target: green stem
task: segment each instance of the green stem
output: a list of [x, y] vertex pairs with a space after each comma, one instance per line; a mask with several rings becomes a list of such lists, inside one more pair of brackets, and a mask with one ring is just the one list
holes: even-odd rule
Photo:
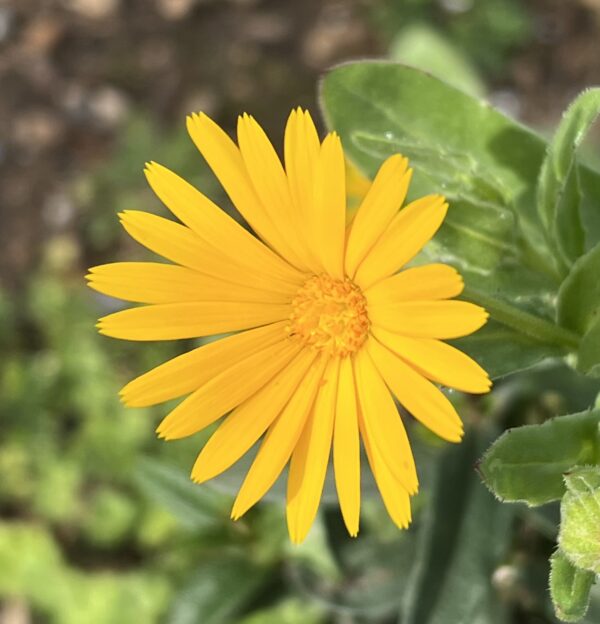
[[581, 339], [579, 335], [565, 328], [543, 319], [479, 291], [464, 287], [463, 297], [474, 303], [481, 305], [490, 313], [491, 318], [528, 336], [541, 342], [559, 345], [571, 351], [577, 351]]

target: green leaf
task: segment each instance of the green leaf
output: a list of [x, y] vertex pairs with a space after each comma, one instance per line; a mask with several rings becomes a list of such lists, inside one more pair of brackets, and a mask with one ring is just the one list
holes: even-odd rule
[[455, 346], [469, 355], [474, 359], [487, 371], [491, 378], [496, 379], [517, 371], [528, 369], [546, 359], [560, 356], [564, 354], [563, 348], [536, 341], [513, 329], [494, 321], [489, 321], [484, 327], [468, 337], [450, 341]]
[[228, 518], [227, 501], [221, 494], [208, 487], [193, 483], [187, 475], [177, 468], [152, 459], [144, 459], [139, 464], [136, 476], [140, 486], [145, 493], [167, 509], [185, 526], [194, 529], [203, 529], [213, 527]]
[[431, 192], [443, 192], [450, 201], [451, 208], [440, 230], [429, 248], [429, 254], [437, 258], [443, 257], [446, 262], [453, 262], [462, 267], [473, 267], [488, 274], [501, 266], [517, 264], [519, 252], [516, 242], [515, 215], [506, 206], [507, 200], [500, 184], [489, 171], [467, 154], [455, 153], [446, 148], [437, 148], [396, 137], [392, 138], [374, 136], [364, 131], [355, 131], [355, 145], [380, 162], [396, 153], [410, 154], [415, 173], [410, 192], [412, 196], [424, 195]]
[[323, 110], [328, 124], [339, 132], [350, 158], [362, 169], [372, 175], [381, 163], [381, 145], [387, 142], [414, 161], [415, 171], [412, 190], [416, 193], [442, 192], [452, 196], [463, 188], [469, 194], [478, 189], [477, 196], [481, 198], [481, 186], [515, 208], [522, 227], [533, 245], [542, 249], [546, 246], [540, 236], [541, 224], [534, 203], [533, 190], [544, 155], [545, 144], [542, 139], [481, 101], [476, 99], [421, 71], [398, 64], [373, 61], [351, 63], [335, 68], [323, 80], [321, 93]]
[[583, 226], [586, 233], [586, 240], [587, 248], [590, 249], [600, 242], [600, 210], [598, 210], [598, 198], [600, 198], [600, 175], [596, 172], [584, 167], [580, 167], [579, 179], [582, 195], [581, 209]]
[[583, 618], [587, 612], [590, 598], [590, 591], [596, 576], [591, 572], [579, 569], [571, 563], [560, 549], [551, 556], [550, 591], [557, 618], [565, 622], [576, 622]]
[[600, 319], [599, 317], [582, 338], [578, 352], [577, 369], [582, 373], [591, 377], [600, 377]]
[[510, 502], [522, 501], [532, 506], [539, 505], [561, 498], [565, 491], [563, 474], [577, 465], [593, 462], [598, 455], [598, 425], [600, 421], [600, 410], [591, 411], [554, 418], [540, 425], [530, 425], [508, 430], [491, 445], [479, 464], [479, 470], [485, 483], [496, 496], [502, 500]]
[[551, 242], [557, 246], [568, 265], [583, 253], [585, 245], [585, 237], [580, 210], [582, 195], [576, 158], [578, 149], [600, 112], [600, 89], [589, 89], [578, 96], [565, 113], [553, 140], [550, 145], [540, 173], [537, 192], [537, 203], [541, 218]]
[[489, 432], [471, 431], [461, 445], [448, 448], [437, 467], [437, 473], [419, 540], [419, 548], [414, 559], [415, 570], [407, 590], [400, 620], [403, 624], [490, 624], [506, 621], [504, 610], [489, 582], [492, 573], [504, 556], [510, 541], [510, 531], [513, 509], [499, 504], [480, 484], [473, 467], [474, 462], [483, 448], [489, 443]]
[[600, 314], [600, 242], [594, 248], [577, 260], [573, 266], [570, 273], [561, 286], [558, 295], [558, 320], [560, 324], [577, 332], [583, 334], [595, 323]]
[[268, 570], [251, 563], [247, 557], [221, 554], [220, 558], [203, 562], [182, 592], [174, 598], [172, 611], [166, 619], [167, 624], [227, 624], [238, 620], [234, 618], [266, 581]]
[[482, 95], [485, 90], [484, 84], [477, 71], [460, 49], [431, 27], [424, 24], [414, 24], [403, 29], [395, 38], [391, 45], [390, 54], [391, 59], [429, 72], [462, 90], [473, 95]]
[[409, 156], [414, 167], [411, 197], [442, 192], [451, 201], [448, 216], [437, 235], [424, 251], [422, 258], [453, 264], [463, 275], [471, 296], [463, 296], [487, 308], [493, 319], [509, 327], [513, 336], [520, 333], [529, 338], [523, 341], [517, 338], [506, 345], [511, 357], [503, 363], [498, 361], [493, 374], [504, 374], [530, 366], [548, 356], [564, 354], [577, 349], [578, 337], [554, 324], [556, 293], [560, 279], [552, 264], [552, 257], [542, 235], [543, 228], [534, 201], [535, 184], [545, 151], [544, 140], [484, 103], [421, 71], [398, 64], [377, 62], [360, 62], [339, 66], [326, 76], [322, 85], [322, 104], [327, 122], [340, 133], [349, 158], [372, 176], [385, 158], [399, 152]]
[[564, 477], [567, 490], [561, 502], [561, 523], [558, 541], [560, 547], [564, 554], [575, 566], [591, 571], [596, 574], [600, 573], [600, 534], [598, 530], [600, 523], [600, 467], [596, 465], [575, 468]]
[[273, 606], [262, 609], [238, 621], [237, 624], [324, 624], [327, 620], [324, 607], [309, 601], [296, 597], [298, 598], [288, 598]]

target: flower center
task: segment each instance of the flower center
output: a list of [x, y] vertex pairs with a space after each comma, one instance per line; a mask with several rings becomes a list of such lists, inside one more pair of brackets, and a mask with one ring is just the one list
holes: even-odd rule
[[367, 337], [369, 326], [366, 299], [358, 287], [348, 278], [341, 280], [323, 274], [310, 277], [298, 291], [293, 301], [288, 332], [291, 337], [297, 337], [306, 345], [333, 355], [344, 357], [358, 350]]

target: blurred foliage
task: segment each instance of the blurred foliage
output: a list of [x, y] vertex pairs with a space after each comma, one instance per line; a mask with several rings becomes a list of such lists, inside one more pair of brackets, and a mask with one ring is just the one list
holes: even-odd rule
[[417, 24], [402, 29], [393, 40], [390, 50], [391, 59], [429, 72], [445, 80], [468, 93], [478, 96], [483, 95], [485, 91], [484, 83], [470, 59], [457, 47], [431, 27]]
[[377, 29], [385, 35], [391, 43], [408, 24], [425, 24], [427, 29], [433, 32], [437, 31], [446, 38], [451, 45], [462, 52], [488, 79], [497, 77], [503, 74], [513, 52], [526, 43], [530, 35], [532, 26], [531, 19], [525, 3], [514, 0], [385, 0], [374, 4], [371, 10], [371, 17]]

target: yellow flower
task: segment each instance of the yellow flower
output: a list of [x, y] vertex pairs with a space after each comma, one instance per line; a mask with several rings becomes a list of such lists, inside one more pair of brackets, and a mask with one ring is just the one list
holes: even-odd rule
[[360, 438], [389, 515], [399, 527], [407, 527], [411, 519], [409, 497], [417, 492], [418, 479], [408, 438], [392, 395], [419, 421], [447, 441], [459, 442], [464, 429], [454, 408], [435, 383], [472, 393], [487, 393], [491, 384], [481, 366], [443, 340], [471, 334], [486, 322], [487, 312], [472, 303], [451, 300], [464, 288], [460, 275], [451, 267], [436, 263], [402, 270], [439, 228], [448, 210], [444, 198], [433, 194], [402, 207], [412, 174], [406, 159], [397, 154], [384, 161], [348, 227], [346, 221], [345, 161], [339, 136], [330, 132], [321, 144], [309, 113], [300, 109], [291, 112], [285, 132], [285, 169], [261, 127], [248, 114], [238, 118], [238, 146], [205, 114], [192, 114], [187, 121], [191, 137], [234, 204], [258, 236], [252, 235], [196, 189], [160, 164], [148, 163], [145, 172], [151, 188], [182, 224], [147, 213], [129, 210], [121, 214], [122, 225], [137, 242], [174, 263], [124, 262], [94, 267], [88, 276], [91, 287], [110, 296], [145, 304], [103, 317], [98, 324], [101, 333], [115, 338], [144, 341], [182, 339], [238, 332], [185, 353], [132, 380], [120, 393], [128, 406], [147, 406], [188, 395], [158, 426], [159, 436], [168, 440], [190, 436], [225, 416], [194, 463], [192, 480], [203, 483], [227, 469], [262, 438], [258, 452], [235, 500], [231, 517], [238, 519], [268, 491], [289, 461], [287, 520], [292, 541], [303, 541], [317, 513], [331, 448], [340, 508], [349, 533], [355, 537], [359, 529], [360, 487]]

